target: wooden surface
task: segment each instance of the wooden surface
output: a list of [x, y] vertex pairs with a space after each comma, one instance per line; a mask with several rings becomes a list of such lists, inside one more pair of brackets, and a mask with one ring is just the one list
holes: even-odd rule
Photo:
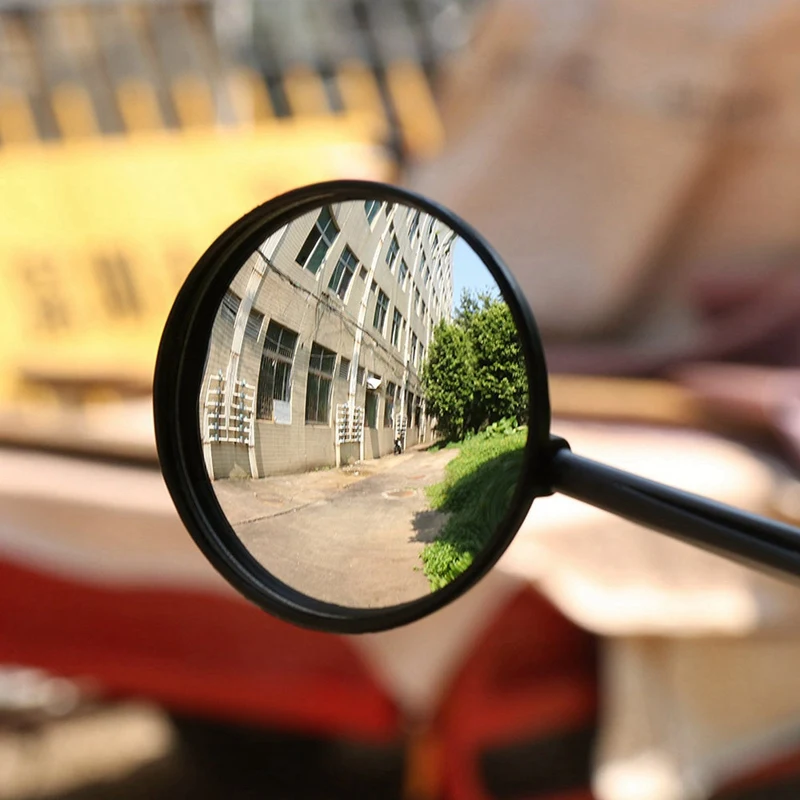
[[[517, 537], [501, 561], [499, 568], [532, 580], [574, 621], [603, 635], [741, 635], [763, 630], [787, 629], [800, 623], [800, 591], [794, 586], [621, 519], [562, 495], [537, 500]], [[567, 438], [576, 453], [643, 476], [753, 512], [776, 516], [774, 507], [779, 482], [771, 466], [746, 449], [711, 434], [695, 431], [555, 420], [552, 431]]]
[[598, 421], [609, 421], [694, 427], [701, 427], [706, 420], [703, 407], [691, 391], [675, 383], [655, 380], [623, 379], [595, 376], [557, 374], [549, 377], [551, 407], [554, 414], [561, 417]]
[[107, 458], [130, 459], [149, 463], [154, 469], [157, 465], [153, 422], [152, 401], [148, 395], [141, 399], [121, 400], [115, 403], [101, 403], [70, 407], [52, 404], [39, 408], [29, 406], [7, 407], [0, 411], [0, 442], [10, 445], [45, 450], [63, 451]]

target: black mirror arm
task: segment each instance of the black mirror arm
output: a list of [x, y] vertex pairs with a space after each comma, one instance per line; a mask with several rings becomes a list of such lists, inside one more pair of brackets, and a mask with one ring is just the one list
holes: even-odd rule
[[558, 440], [559, 447], [554, 451], [550, 464], [550, 484], [552, 489], [628, 520], [667, 534], [691, 544], [761, 569], [776, 570], [784, 575], [800, 576], [800, 529], [692, 494], [651, 481], [574, 454], [564, 440]]

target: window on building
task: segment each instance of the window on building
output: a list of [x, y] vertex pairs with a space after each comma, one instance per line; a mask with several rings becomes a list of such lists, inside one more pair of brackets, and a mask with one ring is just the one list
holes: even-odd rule
[[424, 284], [427, 288], [427, 286], [430, 281], [431, 275], [429, 267], [426, 266], [424, 272], [423, 278], [424, 282]]
[[306, 422], [313, 423], [329, 424], [330, 418], [330, 404], [331, 390], [336, 358], [336, 354], [314, 342], [311, 348], [306, 396]]
[[386, 397], [384, 411], [384, 427], [389, 428], [394, 428], [394, 408], [395, 404], [397, 387], [394, 383], [388, 381], [386, 389]]
[[[104, 305], [113, 316], [138, 316], [141, 312], [141, 299], [137, 285], [136, 276], [127, 257], [118, 251], [98, 254], [92, 258], [93, 265], [96, 275], [100, 282]], [[45, 313], [48, 319], [52, 319], [49, 303]], [[34, 288], [42, 285], [34, 278]], [[51, 268], [45, 266], [45, 270], [49, 272]], [[33, 268], [29, 265], [26, 271]], [[43, 284], [48, 284], [46, 278]]]
[[350, 284], [358, 263], [357, 259], [349, 247], [345, 246], [339, 258], [329, 281], [328, 288], [335, 292], [340, 299], [344, 301]]
[[386, 262], [391, 272], [394, 272], [394, 267], [399, 251], [399, 244], [395, 235], [392, 236], [386, 255]]
[[415, 287], [414, 294], [414, 309], [415, 313], [419, 313], [421, 298], [419, 289]]
[[408, 234], [409, 242], [413, 237], [417, 230], [420, 218], [420, 211], [416, 210], [414, 214], [409, 228]]
[[359, 272], [359, 278], [362, 280], [366, 281], [368, 274], [368, 273], [367, 269], [363, 266], [362, 266]]
[[264, 318], [264, 314], [254, 309], [250, 312], [245, 329], [245, 336], [257, 341], [263, 324]]
[[329, 208], [324, 208], [320, 213], [313, 228], [306, 239], [297, 256], [296, 262], [316, 276], [339, 231]]
[[424, 358], [425, 352], [424, 347], [420, 342], [419, 349], [419, 356], [420, 365], [421, 367], [424, 363]]
[[386, 215], [388, 216], [394, 207], [395, 203], [386, 203]]
[[417, 347], [418, 340], [416, 334], [412, 332], [410, 352], [410, 360], [412, 365], [416, 367]]
[[338, 377], [342, 380], [349, 380], [350, 376], [351, 361], [343, 357], [340, 360], [338, 373]]
[[258, 419], [270, 420], [274, 418], [274, 401], [289, 402], [291, 395], [291, 370], [298, 334], [270, 320], [263, 347], [258, 381], [256, 403], [256, 415]]
[[434, 235], [433, 243], [433, 247], [434, 253], [438, 247], [439, 241], [438, 233]]
[[395, 307], [393, 314], [391, 336], [391, 342], [394, 347], [399, 348], [400, 344], [402, 329], [403, 318], [399, 310]]
[[421, 307], [420, 316], [423, 323], [423, 325], [426, 321], [427, 308], [425, 303], [423, 300], [421, 303]]
[[369, 200], [364, 202], [366, 216], [369, 224], [371, 225], [380, 210], [381, 204], [378, 200]]
[[366, 426], [373, 429], [377, 429], [379, 397], [378, 392], [367, 389], [366, 393], [365, 404], [365, 414]]
[[365, 382], [365, 371], [364, 367], [359, 366], [357, 370], [357, 385], [363, 386]]
[[237, 315], [240, 303], [240, 299], [233, 291], [227, 290], [224, 296], [220, 308], [220, 315], [221, 319], [232, 324], [234, 323]]
[[407, 428], [411, 428], [413, 425], [413, 416], [414, 394], [408, 390], [406, 393], [405, 410], [406, 424]]
[[401, 290], [405, 291], [405, 287], [408, 274], [408, 268], [404, 259], [400, 261], [400, 266], [398, 276], [398, 280]]
[[314, 342], [311, 349], [309, 364], [309, 369], [327, 375], [333, 375], [336, 361], [336, 353]]
[[373, 319], [373, 326], [383, 334], [385, 329], [386, 320], [389, 306], [389, 297], [381, 290], [379, 290]]

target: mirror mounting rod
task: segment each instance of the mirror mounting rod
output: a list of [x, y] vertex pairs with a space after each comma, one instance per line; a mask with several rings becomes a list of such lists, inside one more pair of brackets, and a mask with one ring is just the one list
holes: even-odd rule
[[568, 447], [562, 447], [553, 455], [550, 468], [551, 484], [554, 490], [626, 519], [723, 556], [754, 566], [792, 576], [800, 576], [800, 529], [686, 492], [651, 481], [574, 454]]

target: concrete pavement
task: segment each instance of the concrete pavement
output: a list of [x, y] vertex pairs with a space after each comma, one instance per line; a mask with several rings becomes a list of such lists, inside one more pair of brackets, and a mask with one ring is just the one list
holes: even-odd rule
[[426, 543], [436, 538], [448, 516], [430, 509], [424, 488], [443, 480], [445, 465], [459, 453], [455, 448], [433, 452], [414, 450], [349, 467], [255, 480], [223, 480], [213, 483], [218, 498], [236, 531], [250, 551], [274, 576], [308, 595], [340, 605], [362, 608], [384, 607], [414, 600], [430, 592], [419, 555]]

